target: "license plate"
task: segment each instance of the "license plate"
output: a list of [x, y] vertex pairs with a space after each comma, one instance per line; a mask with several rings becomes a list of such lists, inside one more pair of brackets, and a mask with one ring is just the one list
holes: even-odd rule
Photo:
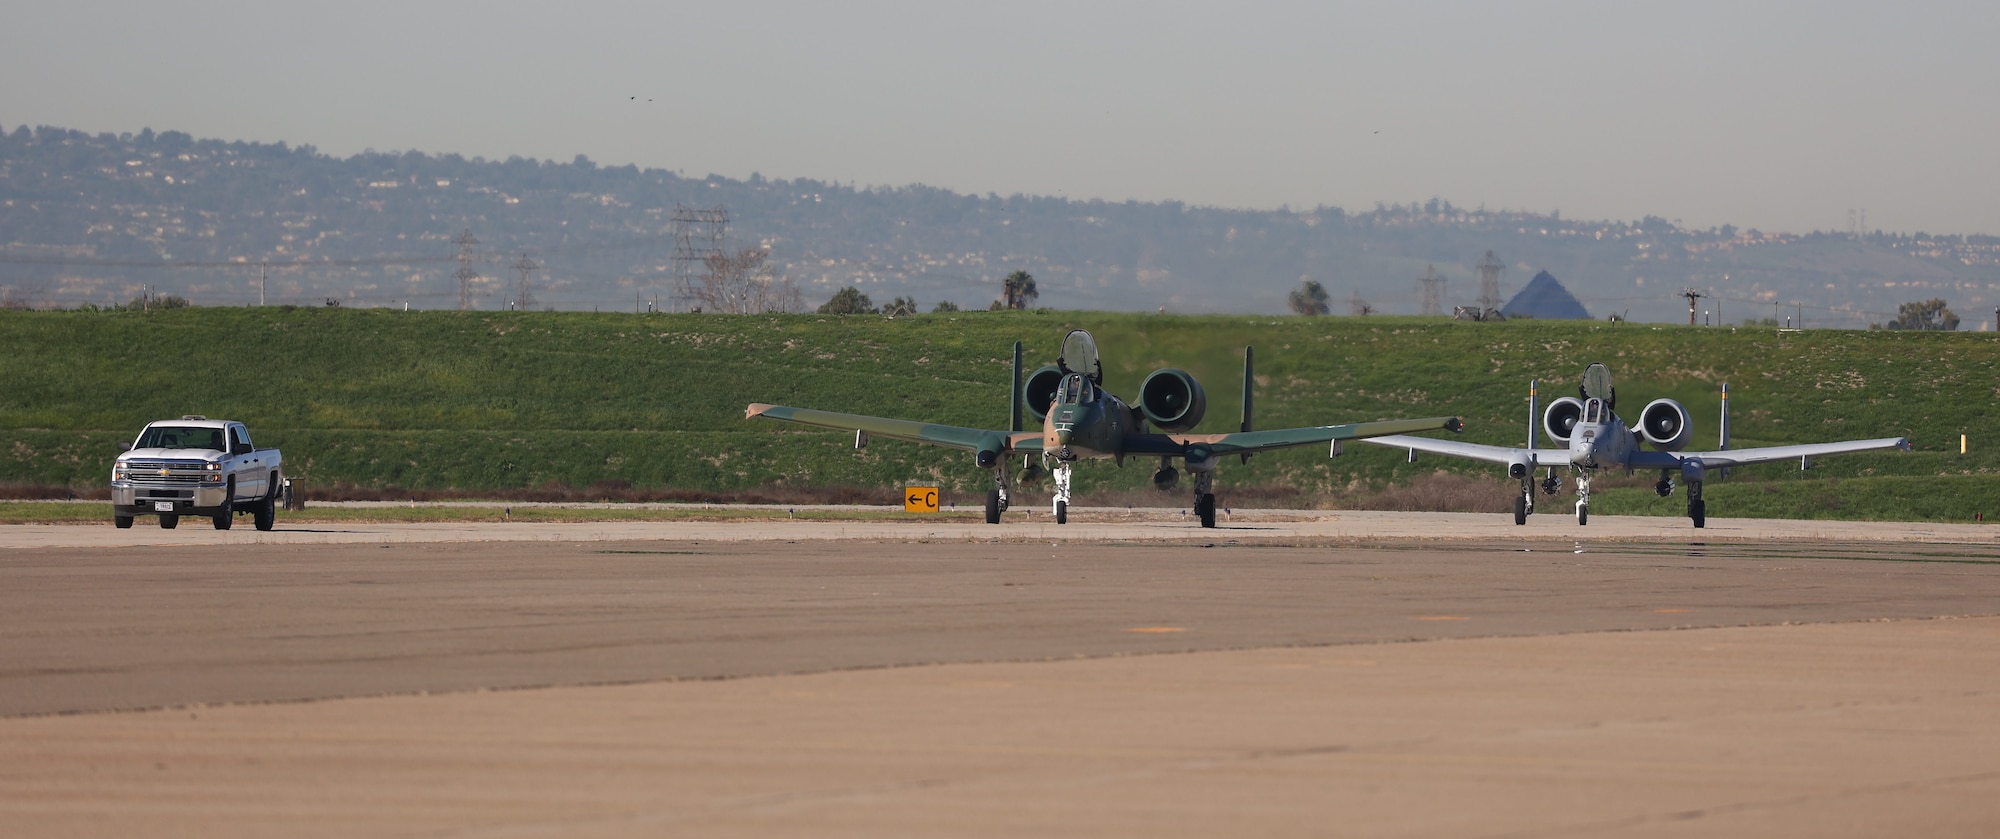
[[157, 512], [172, 512], [174, 509], [174, 503], [169, 501], [155, 501], [152, 508]]

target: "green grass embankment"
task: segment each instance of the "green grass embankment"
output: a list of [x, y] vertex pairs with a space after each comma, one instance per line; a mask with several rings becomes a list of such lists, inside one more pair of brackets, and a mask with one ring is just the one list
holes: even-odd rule
[[[880, 439], [857, 453], [849, 435], [742, 418], [747, 402], [767, 402], [994, 428], [1005, 424], [1011, 342], [1025, 341], [1029, 367], [1051, 362], [1066, 328], [1092, 329], [1104, 351], [1108, 388], [1130, 398], [1145, 374], [1162, 365], [1190, 369], [1208, 389], [1207, 433], [1235, 428], [1243, 345], [1256, 345], [1259, 428], [1452, 414], [1467, 418], [1465, 440], [1517, 446], [1526, 429], [1526, 381], [1542, 379], [1542, 401], [1572, 392], [1583, 365], [1600, 360], [1612, 365], [1626, 414], [1663, 395], [1686, 403], [1696, 421], [1694, 448], [1713, 447], [1719, 383], [1731, 383], [1735, 446], [1905, 435], [1920, 451], [1827, 457], [1805, 474], [1784, 463], [1748, 468], [1709, 489], [1718, 515], [1746, 514], [1754, 499], [1727, 496], [1755, 485], [1756, 509], [1820, 511], [1864, 519], [1876, 510], [1957, 511], [1945, 501], [1985, 504], [2000, 464], [1987, 430], [2000, 374], [2000, 343], [1992, 334], [1817, 331], [1543, 322], [1477, 324], [1406, 318], [1314, 318], [1055, 312], [862, 317], [581, 314], [196, 307], [160, 312], [0, 312], [0, 349], [10, 360], [0, 393], [0, 481], [91, 488], [102, 485], [118, 446], [145, 422], [193, 412], [249, 422], [261, 445], [283, 447], [289, 472], [309, 484], [499, 491], [550, 486], [661, 487], [723, 492], [773, 486], [886, 486], [929, 481], [974, 498], [990, 479], [959, 452]], [[1495, 467], [1427, 455], [1408, 465], [1401, 452], [1353, 442], [1337, 460], [1315, 447], [1224, 463], [1216, 486], [1284, 486], [1327, 498], [1406, 481], [1437, 469], [1482, 477], [1504, 502], [1510, 489]], [[1144, 489], [1153, 463], [1088, 463], [1076, 472], [1082, 494]], [[1963, 476], [1945, 493], [1937, 482], [1872, 483], [1884, 477]], [[1959, 433], [1973, 434], [1972, 454], [1957, 455]], [[1946, 495], [1912, 507], [1889, 498]], [[1606, 490], [1601, 503], [1616, 506], [1625, 490]]]

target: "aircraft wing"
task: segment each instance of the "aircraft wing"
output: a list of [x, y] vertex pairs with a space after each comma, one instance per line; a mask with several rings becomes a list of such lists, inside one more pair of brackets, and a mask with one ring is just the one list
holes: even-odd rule
[[1015, 452], [1038, 452], [1043, 449], [1040, 432], [1014, 432], [971, 428], [758, 403], [753, 403], [746, 408], [746, 419], [760, 417], [834, 429], [860, 431], [872, 436], [939, 445], [970, 451]]
[[1445, 429], [1456, 431], [1463, 427], [1458, 417], [1436, 417], [1430, 418], [1357, 423], [1338, 425], [1200, 435], [1180, 434], [1137, 434], [1125, 436], [1126, 454], [1184, 455], [1191, 447], [1205, 445], [1216, 455], [1241, 454], [1281, 448], [1327, 443], [1336, 440], [1362, 439], [1409, 432]]
[[1910, 450], [1909, 440], [1899, 437], [1814, 444], [1791, 445], [1707, 452], [1682, 452], [1671, 455], [1679, 460], [1698, 459], [1708, 468], [1738, 466], [1783, 460], [1876, 450], [1893, 449]]
[[1394, 448], [1409, 449], [1431, 453], [1502, 464], [1510, 464], [1524, 455], [1529, 456], [1531, 466], [1566, 466], [1572, 463], [1570, 450], [1553, 448], [1529, 450], [1521, 447], [1498, 446], [1402, 435], [1366, 438], [1362, 441]]

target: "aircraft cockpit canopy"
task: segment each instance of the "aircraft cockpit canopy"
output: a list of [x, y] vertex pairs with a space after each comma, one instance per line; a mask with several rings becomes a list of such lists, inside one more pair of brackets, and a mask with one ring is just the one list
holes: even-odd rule
[[1605, 403], [1602, 399], [1592, 398], [1585, 402], [1582, 423], [1600, 423], [1605, 421]]
[[1097, 348], [1091, 335], [1085, 330], [1077, 329], [1069, 332], [1063, 341], [1061, 354], [1058, 359], [1058, 367], [1065, 374], [1073, 373], [1084, 374], [1093, 384], [1102, 385], [1102, 370]]
[[1607, 366], [1601, 362], [1593, 362], [1585, 368], [1579, 390], [1579, 394], [1584, 400], [1595, 399], [1602, 400], [1607, 408], [1615, 410], [1615, 390], [1611, 372]]

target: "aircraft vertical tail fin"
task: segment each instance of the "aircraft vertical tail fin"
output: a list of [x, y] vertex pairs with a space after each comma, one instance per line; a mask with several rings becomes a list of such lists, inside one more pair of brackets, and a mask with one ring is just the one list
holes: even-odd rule
[[[1253, 347], [1246, 345], [1244, 355], [1244, 365], [1242, 393], [1241, 431], [1248, 432], [1253, 431], [1253, 390], [1254, 386]], [[1241, 461], [1246, 464], [1251, 454], [1246, 452], [1241, 455]]]
[[[1721, 386], [1721, 397], [1719, 427], [1719, 451], [1727, 451], [1729, 447], [1730, 428], [1729, 423], [1729, 390], [1728, 385], [1725, 381]], [[1722, 477], [1727, 477], [1727, 467], [1720, 470]]]
[[1022, 418], [1023, 383], [1022, 378], [1023, 348], [1021, 342], [1017, 341], [1013, 344], [1012, 386], [1010, 392], [1010, 418], [1009, 431], [1018, 432], [1023, 431]]
[[1535, 450], [1538, 415], [1537, 380], [1531, 378], [1528, 402], [1528, 414], [1526, 448], [1531, 452]]

